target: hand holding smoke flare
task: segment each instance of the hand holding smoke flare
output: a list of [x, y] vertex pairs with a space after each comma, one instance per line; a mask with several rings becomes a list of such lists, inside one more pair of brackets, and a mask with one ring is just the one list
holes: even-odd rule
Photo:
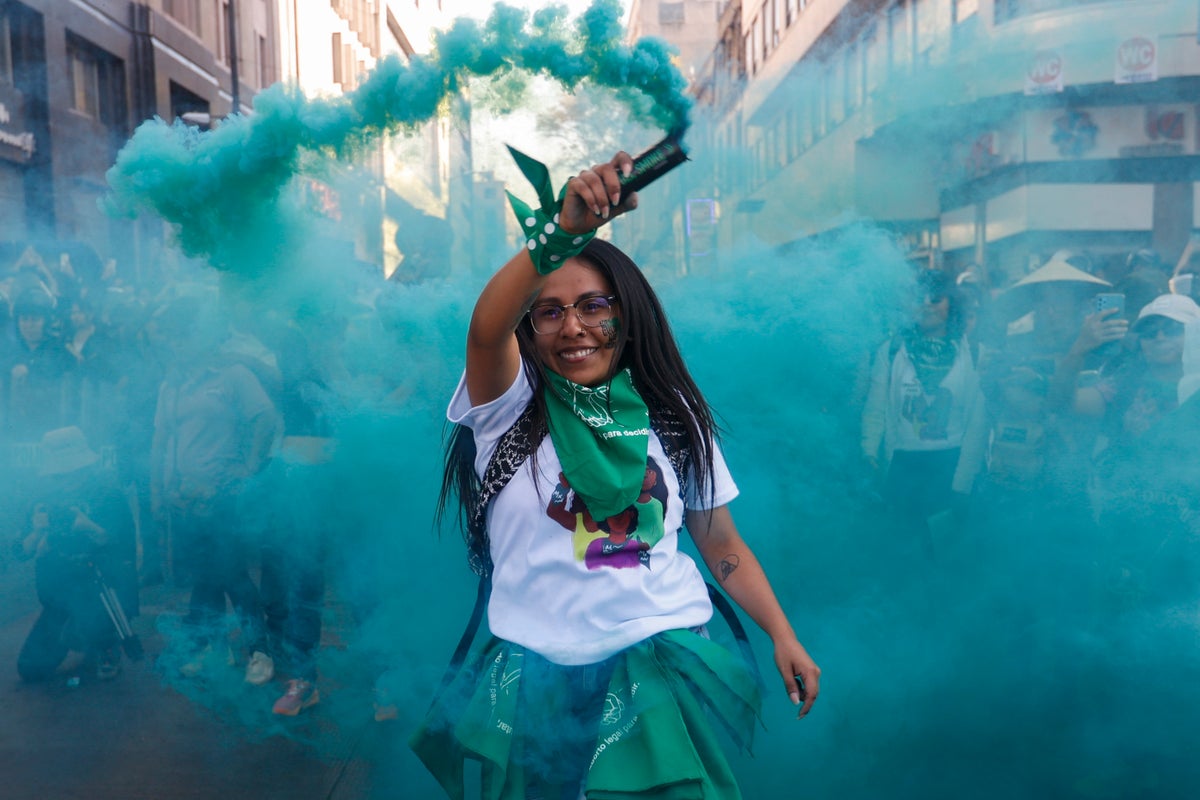
[[640, 190], [664, 175], [672, 169], [688, 160], [687, 153], [681, 141], [686, 131], [686, 125], [670, 132], [665, 138], [643, 153], [635, 157], [630, 175], [621, 177], [621, 188], [620, 201], [623, 203], [628, 195]]
[[598, 0], [570, 27], [564, 23], [565, 8], [555, 6], [532, 14], [500, 4], [484, 24], [461, 18], [436, 38], [435, 53], [429, 57], [415, 56], [406, 63], [396, 56], [383, 59], [357, 89], [341, 97], [308, 99], [294, 87], [275, 85], [256, 96], [253, 115], [232, 117], [216, 129], [204, 132], [158, 119], [141, 125], [107, 176], [112, 191], [107, 202], [110, 212], [128, 214], [151, 210], [176, 226], [183, 251], [228, 271], [265, 273], [297, 252], [306, 232], [302, 210], [284, 189], [296, 174], [328, 172], [331, 160], [350, 157], [385, 134], [411, 128], [434, 117], [440, 108], [471, 76], [498, 77], [514, 72], [547, 75], [569, 91], [584, 81], [615, 90], [637, 117], [675, 131], [685, 128], [692, 100], [684, 93], [685, 80], [670, 60], [671, 49], [658, 39], [642, 39], [630, 47], [622, 43], [621, 10], [615, 0]]

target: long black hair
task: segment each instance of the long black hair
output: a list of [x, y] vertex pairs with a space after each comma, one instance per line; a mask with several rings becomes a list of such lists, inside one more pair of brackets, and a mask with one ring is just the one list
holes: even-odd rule
[[[659, 298], [636, 264], [623, 251], [605, 240], [593, 239], [577, 258], [606, 278], [617, 298], [619, 322], [612, 371], [629, 368], [635, 387], [646, 403], [652, 420], [680, 424], [686, 433], [693, 480], [698, 493], [711, 497], [714, 490], [712, 479], [715, 442], [720, 432], [711, 410], [685, 364]], [[455, 424], [448, 435], [442, 486], [436, 516], [442, 520], [454, 497], [457, 501], [457, 515], [472, 550], [486, 547], [479, 537], [487, 535], [469, 524], [480, 494], [480, 480], [474, 465], [476, 452], [471, 429]], [[532, 390], [532, 429], [542, 434], [531, 438], [531, 458], [546, 430], [543, 366], [536, 352], [531, 322], [526, 314], [519, 324], [516, 333], [525, 374]]]

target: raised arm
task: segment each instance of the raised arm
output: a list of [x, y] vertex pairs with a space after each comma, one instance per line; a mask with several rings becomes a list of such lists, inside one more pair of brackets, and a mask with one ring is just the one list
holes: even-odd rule
[[[542, 289], [546, 276], [538, 272], [528, 250], [524, 248], [493, 275], [478, 298], [469, 327], [466, 351], [466, 385], [472, 406], [481, 405], [497, 398], [512, 384], [520, 367], [520, 357], [515, 332], [522, 318]], [[628, 175], [632, 168], [632, 159], [626, 152], [619, 152], [607, 163], [594, 166], [569, 180], [559, 215], [559, 225], [564, 232], [577, 235], [591, 233], [622, 213], [637, 208], [637, 193], [630, 194], [619, 206], [620, 190], [619, 174]]]
[[[803, 718], [811, 709], [819, 693], [820, 669], [799, 642], [757, 558], [739, 534], [727, 506], [722, 506], [710, 511], [688, 511], [687, 526], [708, 568], [724, 591], [767, 633], [773, 642], [775, 663], [791, 701], [798, 706], [803, 701], [797, 717]], [[797, 682], [797, 676], [803, 683], [802, 688]]]

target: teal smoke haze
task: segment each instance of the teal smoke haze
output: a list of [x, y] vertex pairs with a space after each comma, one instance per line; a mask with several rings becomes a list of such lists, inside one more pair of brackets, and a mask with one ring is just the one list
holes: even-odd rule
[[[822, 698], [811, 716], [799, 724], [772, 674], [769, 642], [752, 633], [769, 689], [755, 757], [733, 757], [746, 798], [1191, 798], [1200, 782], [1193, 751], [1200, 706], [1195, 541], [1165, 540], [1146, 519], [1112, 539], [1086, 525], [1014, 524], [997, 508], [979, 508], [967, 527], [940, 533], [933, 561], [897, 532], [859, 461], [858, 439], [864, 372], [872, 350], [900, 326], [914, 275], [892, 237], [865, 221], [788, 249], [722, 253], [720, 273], [679, 279], [653, 273], [691, 369], [724, 423], [726, 455], [742, 493], [732, 506], [738, 524], [761, 558], [801, 639], [825, 670]], [[296, 722], [271, 716], [270, 697], [243, 684], [237, 671], [206, 684], [169, 679], [246, 735], [286, 735], [310, 741], [325, 755], [343, 756], [330, 732], [371, 732], [359, 754], [372, 757], [378, 797], [438, 797], [435, 787], [403, 742], [424, 711], [469, 611], [474, 592], [458, 530], [430, 534], [440, 472], [444, 409], [460, 373], [468, 317], [484, 278], [378, 288], [372, 312], [357, 315], [339, 344], [351, 368], [332, 384], [327, 410], [340, 443], [315, 520], [323, 531], [330, 584], [327, 627], [340, 633], [321, 648], [322, 705]], [[205, 135], [156, 123], [142, 127], [114, 171], [114, 198], [126, 208], [155, 211], [178, 226], [182, 247], [228, 270], [273, 265], [310, 218], [281, 190], [295, 174], [322, 174], [333, 157], [348, 157], [378, 133], [428, 117], [460, 76], [538, 68], [570, 87], [613, 65], [601, 58], [572, 57], [562, 16], [500, 10], [486, 24], [462, 23], [440, 40], [438, 56], [409, 65], [389, 61], [348, 99], [311, 101], [279, 86], [262, 95], [253, 118], [234, 119]], [[930, 116], [919, 146], [949, 158], [975, 110], [943, 104], [962, 82], [989, 94], [988, 84], [1026, 58], [1015, 42], [1009, 51], [971, 54], [980, 60], [880, 93]], [[806, 187], [826, 215], [844, 214], [851, 173], [832, 157]], [[901, 200], [912, 195], [921, 159], [905, 162], [900, 143], [886, 189]], [[376, 684], [397, 702], [399, 718], [378, 728], [369, 720]], [[654, 106], [661, 127], [674, 126], [687, 109], [668, 92]], [[669, 209], [648, 189], [638, 213], [665, 222]], [[605, 43], [615, 19], [600, 9], [586, 30]], [[613, 45], [611, 60], [629, 59], [648, 69], [654, 58]], [[525, 38], [520, 60], [496, 54], [520, 32]], [[286, 507], [308, 499], [282, 492], [262, 502]], [[750, 169], [750, 154], [730, 151], [723, 156]], [[797, 239], [814, 220], [797, 212]], [[1084, 55], [1100, 48], [1081, 42], [1065, 45]], [[1132, 544], [1149, 554], [1126, 559]], [[1149, 576], [1129, 566], [1152, 564]], [[1152, 475], [1167, 465], [1144, 464]]]
[[436, 36], [433, 56], [414, 56], [407, 64], [395, 55], [384, 59], [346, 96], [310, 99], [295, 87], [276, 84], [256, 96], [252, 116], [234, 115], [209, 132], [156, 119], [140, 126], [107, 175], [111, 190], [108, 205], [113, 213], [153, 212], [176, 226], [181, 250], [222, 269], [254, 276], [270, 271], [303, 246], [307, 224], [297, 200], [283, 191], [296, 174], [327, 175], [333, 159], [348, 159], [386, 133], [407, 129], [433, 118], [441, 105], [473, 76], [503, 77], [512, 73], [548, 76], [570, 91], [584, 81], [613, 89], [637, 118], [670, 129], [686, 126], [691, 102], [682, 76], [670, 60], [672, 49], [661, 40], [643, 39], [628, 47], [622, 41], [621, 10], [615, 0], [597, 0], [572, 26], [565, 21], [565, 7], [553, 7], [533, 13], [499, 3], [485, 23], [463, 18]]

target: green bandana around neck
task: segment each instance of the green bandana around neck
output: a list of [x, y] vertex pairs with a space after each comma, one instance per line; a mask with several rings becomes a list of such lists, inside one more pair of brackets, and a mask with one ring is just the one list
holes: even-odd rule
[[549, 370], [543, 371], [546, 379], [545, 397], [549, 432], [564, 473], [571, 487], [583, 500], [594, 519], [603, 520], [620, 513], [633, 504], [640, 494], [645, 475], [649, 434], [648, 406], [634, 387], [630, 371], [624, 368], [607, 384], [593, 388], [576, 384]]

